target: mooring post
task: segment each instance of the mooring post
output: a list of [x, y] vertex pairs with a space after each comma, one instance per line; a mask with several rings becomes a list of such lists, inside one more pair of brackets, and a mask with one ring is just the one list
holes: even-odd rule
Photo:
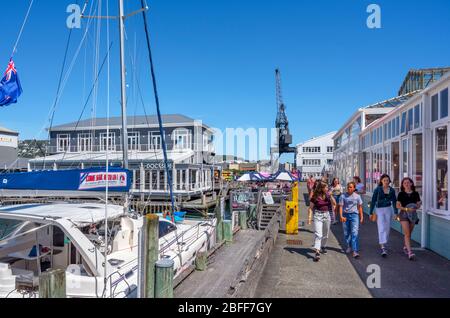
[[207, 265], [208, 253], [205, 251], [198, 251], [196, 257], [195, 262], [195, 266], [197, 271], [205, 271], [207, 267]]
[[231, 243], [233, 240], [233, 232], [232, 221], [230, 220], [224, 220], [223, 223], [223, 233], [224, 239], [226, 243]]
[[241, 211], [239, 211], [239, 225], [241, 229], [242, 230], [246, 230], [248, 229], [247, 222], [247, 211], [245, 210]]
[[224, 200], [222, 197], [219, 204], [219, 208], [216, 208], [216, 212], [215, 216], [217, 220], [216, 227], [216, 243], [220, 244], [221, 243], [223, 242], [223, 228], [222, 221], [223, 223], [222, 216], [222, 211], [224, 208]]
[[60, 269], [56, 269], [42, 273], [39, 278], [39, 298], [66, 298], [66, 275], [64, 270]]
[[155, 293], [155, 298], [173, 298], [173, 293], [174, 261], [170, 259], [163, 259], [156, 262]]
[[143, 270], [142, 272], [144, 276], [141, 281], [144, 285], [141, 295], [142, 298], [155, 298], [155, 265], [158, 260], [159, 246], [159, 217], [154, 214], [149, 214], [144, 217], [143, 232], [144, 236], [142, 242], [144, 245], [142, 250], [144, 255], [142, 259], [143, 263]]

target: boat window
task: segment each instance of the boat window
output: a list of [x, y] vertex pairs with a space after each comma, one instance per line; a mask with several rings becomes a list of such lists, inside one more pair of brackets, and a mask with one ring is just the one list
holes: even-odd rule
[[2, 240], [6, 239], [14, 233], [24, 222], [23, 221], [4, 219], [0, 219], [0, 240]]
[[159, 222], [159, 236], [160, 238], [165, 236], [170, 233], [176, 230], [176, 226], [168, 222], [167, 222], [161, 221], [163, 222]]
[[64, 247], [65, 245], [65, 235], [63, 231], [58, 227], [57, 226], [53, 226], [53, 246], [58, 247]]

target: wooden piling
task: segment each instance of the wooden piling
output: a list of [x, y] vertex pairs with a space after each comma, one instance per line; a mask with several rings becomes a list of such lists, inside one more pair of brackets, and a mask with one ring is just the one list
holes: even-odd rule
[[198, 251], [196, 257], [195, 262], [195, 266], [197, 271], [205, 271], [207, 267], [207, 263], [208, 253], [204, 251]]
[[246, 230], [248, 229], [247, 222], [247, 211], [240, 211], [239, 214], [239, 225], [241, 229], [242, 230]]
[[155, 298], [173, 298], [173, 294], [174, 266], [174, 261], [170, 259], [163, 259], [156, 262], [155, 288]]
[[143, 281], [144, 285], [142, 298], [155, 298], [155, 265], [158, 260], [159, 246], [159, 217], [154, 214], [149, 214], [145, 216], [142, 230], [144, 231], [143, 244], [144, 244], [143, 251], [144, 254], [143, 259], [143, 271], [144, 277]]
[[64, 270], [60, 269], [56, 269], [42, 273], [39, 278], [39, 298], [66, 298], [66, 275]]
[[223, 223], [223, 233], [224, 239], [226, 243], [231, 243], [233, 240], [233, 234], [232, 221], [230, 220], [224, 220]]

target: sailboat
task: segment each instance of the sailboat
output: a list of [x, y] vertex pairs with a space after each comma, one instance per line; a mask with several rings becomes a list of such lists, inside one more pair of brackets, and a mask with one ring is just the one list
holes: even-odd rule
[[[38, 298], [39, 276], [47, 270], [58, 269], [64, 270], [66, 274], [66, 297], [96, 298], [103, 297], [121, 298], [138, 296], [139, 273], [139, 243], [140, 231], [143, 225], [143, 216], [126, 206], [108, 204], [108, 197], [114, 192], [123, 193], [126, 200], [130, 185], [130, 171], [128, 170], [125, 73], [124, 48], [124, 18], [123, 0], [118, 0], [119, 6], [122, 124], [123, 168], [113, 168], [108, 166], [108, 159], [105, 168], [34, 172], [4, 175], [0, 175], [0, 191], [19, 191], [41, 195], [46, 192], [51, 193], [69, 191], [72, 197], [75, 192], [81, 196], [95, 194], [106, 203], [94, 203], [54, 202], [42, 204], [25, 204], [0, 207], [0, 298]], [[169, 181], [172, 210], [168, 218], [159, 218], [159, 259], [170, 259], [174, 260], [174, 278], [178, 277], [183, 271], [193, 263], [198, 252], [210, 250], [215, 242], [216, 219], [195, 220], [183, 219], [175, 220], [174, 214], [175, 210], [171, 181]], [[162, 124], [147, 25], [146, 8], [141, 0], [144, 21], [160, 129], [162, 133]], [[168, 167], [164, 134], [161, 134], [166, 168]]]

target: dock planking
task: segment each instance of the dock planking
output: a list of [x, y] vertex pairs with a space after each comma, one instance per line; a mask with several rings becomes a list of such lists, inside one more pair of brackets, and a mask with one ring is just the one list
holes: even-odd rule
[[225, 298], [230, 297], [232, 290], [244, 267], [247, 259], [254, 253], [255, 248], [264, 237], [264, 231], [250, 230], [241, 230], [234, 235], [233, 243], [228, 245], [224, 245], [219, 252], [212, 255], [209, 259], [206, 271], [198, 272], [194, 272], [188, 277], [174, 290], [174, 298]]

